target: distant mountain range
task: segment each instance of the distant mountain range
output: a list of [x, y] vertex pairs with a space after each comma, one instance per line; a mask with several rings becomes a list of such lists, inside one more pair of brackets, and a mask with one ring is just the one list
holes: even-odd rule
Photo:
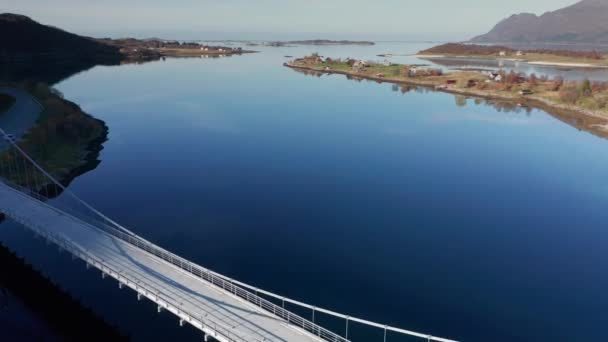
[[517, 14], [501, 21], [488, 33], [474, 38], [470, 41], [477, 43], [553, 43], [566, 44], [570, 43], [603, 44], [608, 44], [608, 0], [584, 0], [560, 10], [546, 13], [540, 16], [529, 13]]
[[81, 63], [86, 62], [102, 62], [107, 63], [120, 61], [123, 57], [117, 47], [104, 44], [92, 38], [76, 35], [54, 27], [42, 25], [23, 15], [5, 13], [0, 15], [0, 61], [6, 61], [61, 60], [76, 60]]

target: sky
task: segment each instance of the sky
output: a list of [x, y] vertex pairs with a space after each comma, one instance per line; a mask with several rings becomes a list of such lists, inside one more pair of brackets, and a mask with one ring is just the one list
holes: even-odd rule
[[333, 39], [410, 40], [466, 40], [488, 31], [499, 21], [515, 13], [528, 12], [539, 14], [573, 4], [577, 0], [161, 0], [0, 0], [0, 12], [9, 12], [27, 15], [42, 23], [59, 27], [77, 33], [100, 37], [155, 37], [177, 39], [303, 39], [326, 38]]

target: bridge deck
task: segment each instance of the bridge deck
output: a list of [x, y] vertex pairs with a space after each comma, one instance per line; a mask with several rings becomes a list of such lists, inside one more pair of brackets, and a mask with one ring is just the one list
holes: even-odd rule
[[58, 235], [99, 258], [109, 267], [140, 281], [148, 287], [170, 295], [174, 302], [172, 304], [197, 317], [205, 317], [231, 331], [237, 340], [248, 341], [320, 341], [317, 337], [261, 310], [255, 306], [203, 280], [196, 278], [182, 270], [146, 252], [95, 228], [71, 216], [63, 214], [36, 200], [0, 182], [0, 211], [4, 210], [16, 219], [24, 219], [40, 228]]

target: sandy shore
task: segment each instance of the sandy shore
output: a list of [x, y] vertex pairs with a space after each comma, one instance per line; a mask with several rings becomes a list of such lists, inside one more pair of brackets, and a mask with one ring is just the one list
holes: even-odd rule
[[458, 59], [473, 59], [494, 60], [498, 60], [518, 62], [527, 62], [527, 60], [519, 58], [499, 58], [492, 56], [486, 56], [488, 57], [481, 56], [477, 56], [455, 55], [439, 55], [419, 54], [414, 54], [409, 57], [424, 58], [430, 58], [428, 59], [437, 58], [443, 58], [447, 59], [451, 58]]
[[560, 62], [538, 61], [529, 61], [528, 64], [535, 65], [559, 66], [565, 67], [584, 68], [608, 68], [608, 66], [594, 65], [595, 64], [585, 63], [568, 63]]

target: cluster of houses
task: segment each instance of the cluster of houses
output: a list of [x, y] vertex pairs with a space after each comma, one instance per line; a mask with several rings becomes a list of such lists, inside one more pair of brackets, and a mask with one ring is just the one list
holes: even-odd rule
[[[507, 51], [500, 51], [498, 54], [499, 57], [505, 57], [509, 55]], [[515, 52], [515, 56], [516, 56], [520, 57], [525, 55], [525, 52], [520, 50]]]
[[204, 52], [210, 52], [229, 53], [234, 53], [234, 52], [238, 53], [242, 51], [241, 47], [236, 48], [236, 49], [224, 47], [203, 46], [202, 47], [201, 45], [200, 50]]
[[490, 71], [487, 75], [491, 81], [500, 82], [503, 80], [503, 76], [499, 73]]

